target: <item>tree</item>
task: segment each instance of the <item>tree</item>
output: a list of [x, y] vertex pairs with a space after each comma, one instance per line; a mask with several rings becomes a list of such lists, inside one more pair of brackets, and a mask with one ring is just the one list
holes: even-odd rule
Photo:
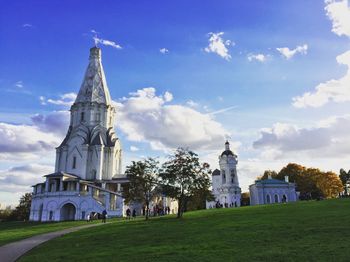
[[345, 195], [348, 195], [350, 192], [348, 192], [348, 187], [347, 185], [350, 181], [350, 169], [347, 173], [344, 169], [340, 169], [340, 173], [339, 178], [341, 180], [344, 190]]
[[207, 208], [206, 207], [206, 201], [213, 201], [216, 199], [215, 198], [209, 189], [210, 188], [201, 188], [199, 189], [194, 191], [193, 195], [188, 201], [184, 209], [186, 210], [184, 211], [198, 210]]
[[296, 184], [296, 190], [300, 192], [300, 199], [318, 199], [322, 197], [329, 198], [336, 197], [342, 190], [341, 182], [339, 178], [332, 172], [324, 172], [316, 168], [307, 168], [301, 165], [294, 163], [290, 163], [281, 169], [276, 176], [276, 172], [270, 170], [266, 171], [262, 177], [263, 178], [267, 177], [270, 173], [275, 179], [284, 180], [286, 175], [289, 177], [289, 181]]
[[160, 175], [163, 185], [163, 190], [166, 195], [178, 200], [178, 210], [177, 217], [181, 218], [182, 216], [188, 201], [192, 199], [198, 191], [209, 191], [210, 183], [209, 175], [211, 172], [208, 164], [206, 163], [201, 164], [199, 161], [198, 155], [191, 151], [179, 147], [172, 156], [170, 156], [168, 161], [163, 164], [163, 169]]
[[271, 178], [276, 178], [277, 176], [277, 172], [272, 170], [265, 170], [263, 175], [260, 177], [257, 178], [263, 180], [268, 179], [269, 176], [271, 176]]
[[320, 172], [316, 174], [315, 175], [314, 180], [315, 178], [316, 187], [320, 190], [323, 197], [328, 198], [332, 198], [337, 197], [339, 193], [343, 191], [343, 186], [341, 181], [337, 175], [333, 172]]
[[250, 193], [248, 192], [243, 192], [241, 195], [241, 206], [249, 206], [250, 204]]
[[147, 159], [142, 161], [135, 162], [133, 160], [131, 165], [127, 167], [125, 173], [129, 181], [129, 182], [123, 189], [123, 194], [126, 204], [133, 201], [141, 203], [145, 206], [145, 219], [148, 220], [150, 211], [149, 207], [150, 203], [155, 196], [159, 193], [158, 179], [159, 169], [159, 162], [152, 158]]
[[32, 194], [30, 193], [25, 193], [20, 199], [19, 204], [11, 214], [10, 217], [11, 220], [18, 220], [23, 221], [29, 220], [31, 203], [32, 198]]

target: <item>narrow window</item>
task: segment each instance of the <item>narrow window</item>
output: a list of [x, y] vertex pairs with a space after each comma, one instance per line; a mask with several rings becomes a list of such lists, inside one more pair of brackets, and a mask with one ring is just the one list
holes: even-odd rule
[[275, 199], [275, 203], [276, 203], [280, 202], [278, 200], [278, 195], [276, 193], [274, 197]]
[[266, 198], [267, 202], [266, 200], [267, 204], [270, 204], [271, 200], [270, 199], [270, 195], [268, 195], [270, 194], [266, 195]]
[[226, 177], [225, 170], [220, 171], [222, 172], [222, 184], [226, 183]]
[[81, 121], [82, 123], [85, 119], [84, 118], [84, 114], [85, 116], [84, 112], [81, 112]]
[[74, 155], [73, 159], [72, 168], [75, 169], [76, 167], [76, 158]]

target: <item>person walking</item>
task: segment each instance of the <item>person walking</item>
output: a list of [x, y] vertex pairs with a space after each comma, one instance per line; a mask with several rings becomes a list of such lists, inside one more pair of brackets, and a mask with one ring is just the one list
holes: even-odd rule
[[102, 215], [102, 222], [105, 223], [106, 223], [107, 213], [107, 211], [105, 210], [103, 210]]
[[130, 221], [131, 212], [129, 208], [126, 210], [126, 215], [128, 220], [129, 219]]
[[136, 218], [136, 210], [134, 209], [132, 213], [132, 217], [135, 218]]

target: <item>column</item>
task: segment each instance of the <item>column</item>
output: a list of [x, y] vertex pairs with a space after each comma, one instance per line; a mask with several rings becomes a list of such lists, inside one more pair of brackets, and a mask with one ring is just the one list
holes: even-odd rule
[[96, 169], [96, 179], [101, 180], [102, 180], [103, 161], [103, 156], [104, 152], [103, 147], [102, 145], [97, 145], [99, 146], [96, 146], [98, 153], [98, 163]]
[[45, 192], [49, 192], [49, 178], [46, 178], [45, 185]]
[[81, 177], [84, 179], [88, 178], [87, 177], [87, 173], [86, 175], [87, 170], [86, 170], [88, 158], [88, 151], [89, 147], [86, 143], [85, 145], [82, 145], [82, 162], [80, 170], [81, 170]]

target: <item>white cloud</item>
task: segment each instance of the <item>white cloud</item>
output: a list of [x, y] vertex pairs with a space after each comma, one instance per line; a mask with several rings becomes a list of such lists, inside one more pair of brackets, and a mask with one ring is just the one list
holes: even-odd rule
[[24, 87], [23, 82], [24, 81], [18, 81], [15, 83], [15, 87], [21, 89]]
[[267, 55], [261, 54], [249, 54], [248, 53], [247, 58], [250, 62], [255, 60], [256, 61], [261, 62], [265, 62], [267, 57], [265, 56]]
[[134, 152], [139, 151], [139, 148], [135, 146], [130, 146], [130, 151]]
[[53, 167], [51, 166], [39, 164], [28, 164], [24, 165], [11, 167], [7, 169], [0, 170], [0, 184], [1, 192], [0, 197], [5, 199], [0, 199], [2, 203], [13, 204], [17, 205], [17, 202], [20, 196], [27, 192], [31, 192], [32, 190], [31, 186], [40, 182], [43, 182], [43, 178], [42, 176], [53, 172]]
[[18, 158], [17, 154], [22, 155], [26, 158], [35, 158], [37, 157], [36, 153], [44, 153], [49, 151], [53, 151], [55, 147], [59, 145], [61, 139], [54, 134], [42, 131], [38, 127], [34, 126], [26, 125], [15, 125], [3, 123], [0, 123], [0, 159], [10, 160], [12, 158]]
[[[350, 101], [350, 50], [336, 57], [338, 64], [345, 65], [349, 68], [348, 69], [345, 75], [339, 79], [332, 79], [320, 84], [315, 87], [315, 91], [311, 92], [306, 92], [301, 96], [293, 97], [293, 106], [298, 108], [311, 107], [320, 107], [332, 101], [337, 103]], [[332, 20], [332, 31], [339, 36], [343, 35], [350, 36], [350, 9], [348, 1], [335, 1], [331, 0], [326, 2], [326, 5], [325, 9], [329, 18]]]
[[166, 91], [164, 95], [164, 100], [165, 102], [169, 102], [173, 100], [173, 96], [170, 92]]
[[41, 104], [43, 105], [47, 105], [47, 103], [57, 105], [67, 106], [71, 106], [74, 102], [76, 98], [77, 94], [72, 92], [71, 93], [67, 93], [62, 95], [60, 95], [60, 99], [54, 99], [50, 98], [46, 99], [44, 96], [40, 96], [39, 99]]
[[224, 32], [214, 33], [210, 32], [212, 33], [207, 34], [210, 36], [208, 42], [209, 40], [209, 45], [204, 50], [209, 53], [215, 53], [228, 61], [231, 59], [231, 56], [227, 47], [235, 45], [234, 44], [234, 42], [227, 40], [225, 41], [222, 37], [224, 34]]
[[101, 44], [106, 46], [110, 46], [116, 49], [122, 49], [122, 47], [120, 45], [113, 41], [99, 38], [96, 36], [93, 37], [93, 38], [95, 42], [95, 45]]
[[350, 134], [348, 131], [350, 128], [350, 115], [334, 117], [320, 121], [317, 125], [307, 128], [301, 128], [293, 125], [281, 123], [276, 123], [270, 128], [265, 128], [260, 131], [260, 138], [253, 143], [254, 148], [263, 150], [262, 154], [267, 158], [280, 158], [293, 156], [295, 158], [307, 158], [309, 159], [315, 157], [322, 158], [331, 157], [335, 158], [348, 155], [350, 152]]
[[164, 54], [169, 53], [169, 50], [166, 48], [162, 48], [158, 51], [160, 51], [160, 53]]
[[185, 103], [190, 107], [191, 107], [195, 108], [199, 106], [199, 104], [198, 103], [193, 101], [194, 100], [189, 100]]
[[327, 15], [332, 22], [332, 32], [340, 36], [344, 35], [350, 37], [350, 9], [348, 0], [337, 1], [331, 0], [327, 0], [326, 3], [325, 9]]
[[54, 111], [47, 114], [37, 114], [31, 117], [31, 119], [35, 126], [36, 126], [42, 130], [42, 131], [60, 135], [63, 139], [64, 136], [67, 132], [69, 124], [69, 119], [70, 115], [69, 111]]
[[33, 27], [33, 25], [28, 23], [26, 23], [21, 26], [25, 28], [29, 28]]
[[332, 101], [337, 103], [350, 101], [350, 51], [348, 51], [343, 54], [337, 57], [337, 62], [340, 64], [345, 64], [348, 68], [346, 75], [339, 79], [333, 79], [326, 82], [320, 84], [316, 87], [314, 92], [307, 92], [300, 96], [293, 98], [293, 105], [298, 108], [309, 107], [320, 107]]
[[224, 141], [225, 137], [229, 132], [222, 127], [222, 125], [214, 120], [211, 115], [201, 113], [189, 107], [181, 105], [169, 105], [167, 99], [161, 95], [157, 96], [155, 88], [149, 87], [130, 94], [130, 98], [124, 98], [121, 103], [117, 103], [117, 116], [119, 120], [119, 127], [129, 140], [148, 142], [153, 149], [162, 150], [166, 150], [176, 148], [181, 146], [191, 148], [192, 150], [217, 148]]
[[303, 54], [307, 54], [308, 46], [307, 44], [303, 44], [305, 45], [298, 46], [294, 49], [290, 49], [287, 47], [276, 48], [276, 50], [282, 54], [287, 60], [291, 58], [298, 53]]

